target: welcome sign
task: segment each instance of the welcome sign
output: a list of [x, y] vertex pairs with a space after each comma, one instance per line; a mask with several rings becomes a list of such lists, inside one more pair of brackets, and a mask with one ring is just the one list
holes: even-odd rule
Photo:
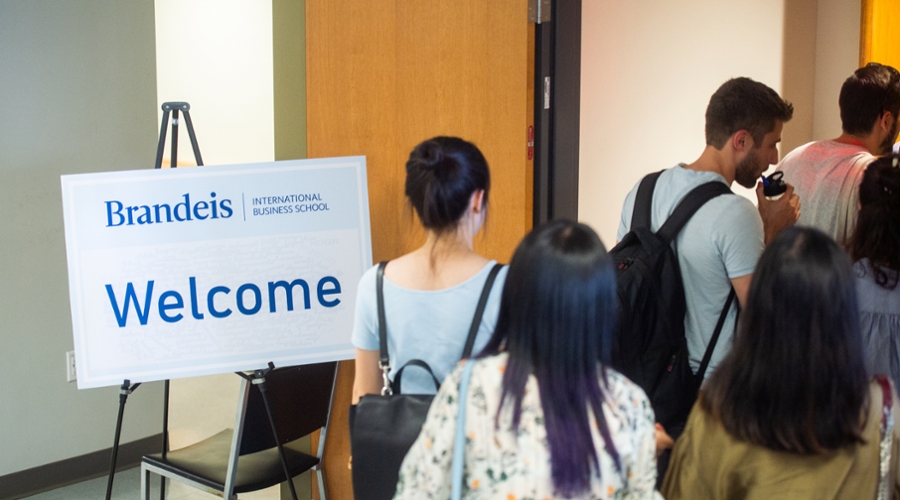
[[69, 277], [69, 286], [79, 389], [121, 384], [123, 379], [139, 382], [261, 368], [271, 361], [280, 366], [353, 358], [354, 350], [350, 340], [358, 279], [372, 265], [365, 163], [364, 156], [256, 164], [72, 175], [61, 176]]

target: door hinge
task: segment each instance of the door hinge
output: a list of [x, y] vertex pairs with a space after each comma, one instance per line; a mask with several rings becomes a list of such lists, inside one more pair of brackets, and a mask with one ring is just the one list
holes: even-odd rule
[[543, 109], [550, 109], [551, 95], [551, 91], [550, 87], [551, 83], [551, 80], [549, 76], [545, 77], [544, 78], [543, 92], [544, 102]]
[[551, 0], [528, 0], [528, 17], [529, 23], [533, 23], [540, 24], [544, 22], [549, 22], [551, 19]]

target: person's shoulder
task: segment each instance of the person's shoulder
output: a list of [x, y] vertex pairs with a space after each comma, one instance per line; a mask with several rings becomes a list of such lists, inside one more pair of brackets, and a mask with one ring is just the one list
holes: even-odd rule
[[798, 147], [786, 154], [778, 166], [777, 170], [789, 169], [812, 163], [819, 163], [825, 161], [835, 161], [862, 162], [867, 163], [876, 158], [868, 150], [861, 146], [853, 144], [849, 144], [835, 140], [822, 140], [807, 143]]
[[366, 284], [371, 284], [374, 288], [376, 280], [377, 270], [380, 264], [376, 264], [364, 272], [360, 278], [359, 283], [361, 288]]
[[790, 165], [799, 158], [803, 157], [808, 151], [813, 150], [820, 149], [825, 146], [825, 143], [831, 141], [812, 141], [795, 148], [784, 155], [778, 167], [778, 169], [785, 165]]
[[495, 260], [491, 260], [484, 268], [491, 270], [498, 264], [501, 266], [496, 276], [495, 281], [495, 286], [504, 283], [509, 270], [509, 265], [507, 264], [500, 263]]
[[649, 399], [643, 389], [637, 384], [613, 368], [604, 367], [608, 390], [611, 394], [623, 400], [630, 401], [637, 405], [649, 404]]
[[[734, 193], [720, 195], [708, 202], [708, 208], [718, 215], [719, 220], [737, 218], [743, 220], [751, 219], [755, 220], [760, 219], [756, 205], [744, 196]], [[742, 228], [722, 228], [725, 229], [744, 229]]]

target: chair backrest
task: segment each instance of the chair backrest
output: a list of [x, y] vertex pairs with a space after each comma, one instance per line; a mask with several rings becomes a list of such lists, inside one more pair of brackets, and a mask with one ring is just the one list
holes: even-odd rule
[[[323, 363], [277, 368], [266, 375], [266, 394], [270, 404], [279, 438], [282, 444], [295, 440], [317, 430], [326, 424], [331, 403], [337, 362]], [[258, 385], [251, 384], [241, 442], [240, 456], [271, 448], [276, 446], [270, 423]]]

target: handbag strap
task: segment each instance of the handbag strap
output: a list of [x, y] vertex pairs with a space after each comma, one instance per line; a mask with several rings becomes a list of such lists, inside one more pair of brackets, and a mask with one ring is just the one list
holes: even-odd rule
[[883, 396], [883, 400], [880, 430], [881, 434], [880, 449], [880, 462], [878, 488], [876, 498], [879, 500], [888, 500], [890, 497], [890, 491], [888, 482], [890, 465], [890, 460], [893, 432], [893, 414], [892, 409], [893, 403], [892, 399], [893, 393], [890, 381], [885, 375], [877, 375], [875, 378], [882, 390]]
[[440, 382], [434, 374], [431, 368], [425, 361], [418, 359], [412, 359], [405, 363], [396, 373], [392, 385], [393, 390], [398, 394], [402, 394], [401, 381], [402, 383], [402, 375], [406, 367], [410, 366], [410, 365], [419, 367], [427, 371], [427, 373], [431, 376], [436, 392], [440, 387]]
[[383, 261], [378, 264], [376, 275], [376, 295], [378, 322], [379, 340], [379, 349], [380, 353], [378, 367], [382, 372], [383, 382], [382, 395], [392, 395], [391, 383], [388, 374], [390, 370], [390, 365], [387, 344], [387, 338], [385, 314], [383, 290], [384, 270], [388, 261]]
[[465, 366], [463, 370], [459, 388], [458, 401], [458, 410], [454, 442], [453, 455], [451, 467], [451, 500], [461, 500], [462, 488], [463, 472], [465, 460], [465, 428], [468, 391], [471, 375], [475, 362], [468, 360], [464, 360]]
[[[390, 363], [387, 342], [386, 320], [383, 289], [384, 277], [384, 270], [388, 261], [383, 261], [378, 264], [376, 272], [376, 293], [379, 339], [379, 368], [382, 372], [383, 382], [382, 395], [392, 395], [394, 391], [388, 375], [390, 371]], [[477, 336], [489, 296], [496, 278], [503, 266], [497, 262], [490, 271], [483, 287], [469, 330], [462, 356], [463, 359], [471, 356], [475, 340]], [[427, 370], [435, 383], [435, 388], [439, 389], [440, 383], [427, 363], [418, 359], [413, 359], [404, 364], [397, 372], [394, 378], [394, 383], [397, 393], [401, 393], [401, 378], [403, 370], [409, 365], [419, 366]]]
[[[732, 287], [721, 312], [709, 344], [705, 352], [700, 365], [696, 374], [698, 384], [702, 382], [711, 359], [714, 350], [722, 330], [733, 300], [736, 298], [736, 290]], [[738, 314], [740, 311], [740, 306], [738, 303]]]

